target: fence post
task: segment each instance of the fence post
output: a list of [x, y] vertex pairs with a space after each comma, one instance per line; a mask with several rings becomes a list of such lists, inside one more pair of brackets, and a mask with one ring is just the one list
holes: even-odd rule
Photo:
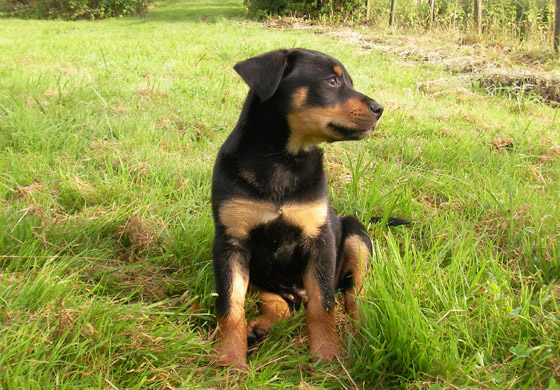
[[473, 6], [474, 19], [475, 27], [478, 35], [481, 35], [482, 31], [482, 7], [481, 0], [474, 0], [474, 8]]
[[560, 0], [556, 0], [555, 3], [555, 13], [554, 32], [553, 45], [555, 53], [556, 52], [558, 52], [560, 43]]
[[431, 13], [430, 18], [431, 16], [431, 27], [434, 23], [435, 19], [435, 0], [430, 0], [430, 5]]
[[396, 0], [391, 0], [390, 7], [390, 13], [389, 22], [389, 26], [392, 26], [393, 22], [394, 15], [394, 11]]

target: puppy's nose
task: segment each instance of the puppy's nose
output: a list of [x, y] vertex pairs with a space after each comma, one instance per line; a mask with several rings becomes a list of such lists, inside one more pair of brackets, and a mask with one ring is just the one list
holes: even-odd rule
[[372, 100], [369, 104], [369, 108], [378, 118], [381, 117], [382, 114], [384, 110], [383, 106], [377, 102]]

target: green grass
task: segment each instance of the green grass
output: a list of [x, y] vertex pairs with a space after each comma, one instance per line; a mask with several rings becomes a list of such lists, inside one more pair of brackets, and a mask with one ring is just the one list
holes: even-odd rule
[[[436, 65], [411, 62], [307, 30], [271, 30], [243, 19], [242, 1], [169, 1], [157, 3], [148, 17], [86, 22], [60, 22], [5, 20], [0, 23], [0, 389], [312, 388], [417, 389], [558, 389], [560, 368], [560, 197], [560, 120], [556, 109], [529, 96], [488, 95], [452, 76]], [[348, 357], [328, 365], [310, 364], [303, 310], [273, 328], [271, 336], [249, 353], [250, 371], [234, 375], [212, 363], [214, 289], [210, 250], [213, 234], [209, 201], [211, 170], [217, 150], [236, 122], [247, 88], [231, 68], [238, 60], [279, 47], [305, 47], [323, 51], [340, 59], [351, 73], [358, 89], [382, 102], [387, 110], [377, 132], [365, 141], [325, 145], [333, 203], [338, 212], [355, 215], [365, 222], [373, 215], [392, 215], [414, 220], [413, 226], [391, 230], [370, 225], [375, 251], [362, 303], [367, 319], [360, 333], [352, 334], [346, 318], [340, 315], [339, 326]], [[256, 315], [255, 305], [247, 305], [248, 317]], [[440, 79], [456, 82], [428, 83]]]

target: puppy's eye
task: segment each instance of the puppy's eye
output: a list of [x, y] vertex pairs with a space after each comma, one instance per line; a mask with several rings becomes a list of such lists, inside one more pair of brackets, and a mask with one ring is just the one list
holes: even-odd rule
[[324, 81], [330, 86], [335, 87], [339, 86], [340, 83], [338, 78], [335, 76], [333, 76], [328, 78]]

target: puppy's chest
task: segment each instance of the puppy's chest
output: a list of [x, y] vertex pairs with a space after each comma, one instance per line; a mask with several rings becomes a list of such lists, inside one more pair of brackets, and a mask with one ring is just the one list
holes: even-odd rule
[[226, 201], [219, 209], [219, 218], [226, 230], [226, 234], [233, 238], [241, 240], [245, 240], [255, 228], [265, 225], [276, 223], [284, 224], [295, 227], [301, 230], [301, 234], [303, 238], [313, 238], [318, 236], [322, 226], [326, 223], [328, 215], [328, 203], [326, 198], [306, 203], [286, 203], [279, 205], [267, 201], [239, 198]]

